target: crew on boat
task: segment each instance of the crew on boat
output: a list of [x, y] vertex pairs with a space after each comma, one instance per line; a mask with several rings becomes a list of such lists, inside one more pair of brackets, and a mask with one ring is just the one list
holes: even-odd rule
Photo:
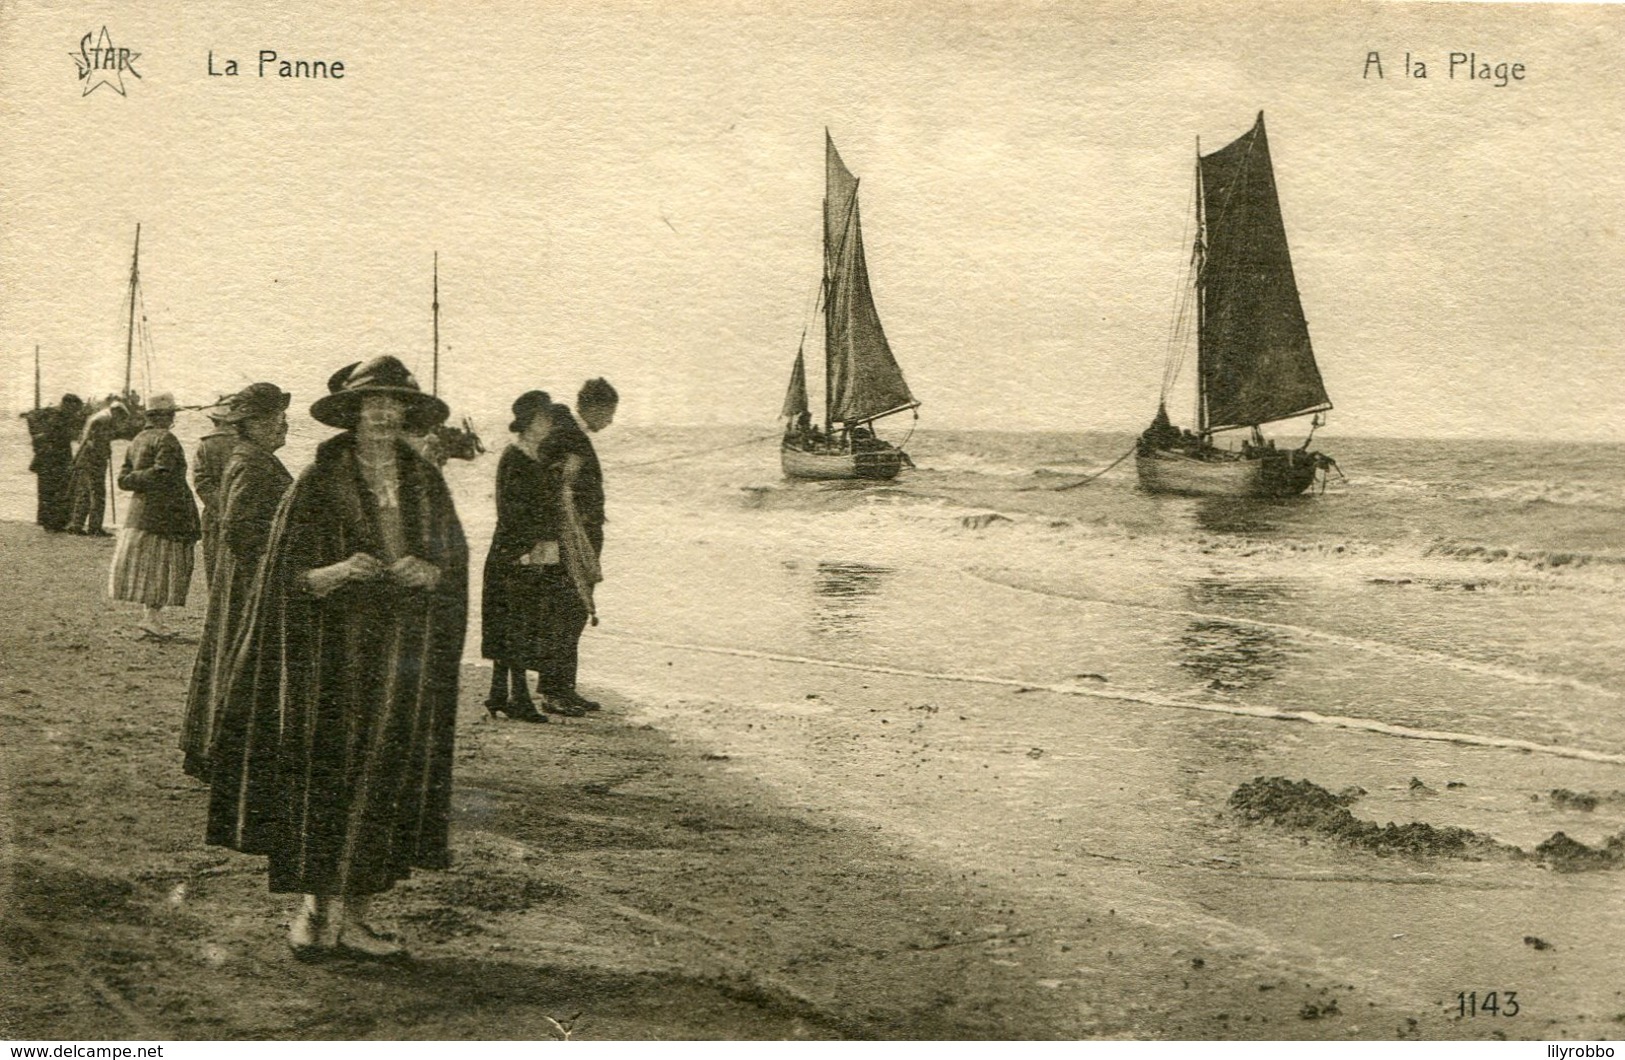
[[798, 443], [805, 443], [810, 439], [812, 431], [810, 412], [802, 411], [786, 424], [786, 440]]
[[1175, 449], [1186, 445], [1191, 436], [1189, 431], [1182, 431], [1172, 425], [1164, 404], [1159, 403], [1158, 411], [1151, 425], [1140, 435], [1139, 448], [1143, 454], [1159, 449]]

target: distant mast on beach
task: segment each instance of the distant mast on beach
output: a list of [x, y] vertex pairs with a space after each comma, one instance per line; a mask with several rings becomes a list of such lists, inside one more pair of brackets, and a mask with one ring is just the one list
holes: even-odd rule
[[[128, 295], [125, 372], [121, 398], [129, 414], [118, 422], [114, 438], [130, 441], [144, 426], [144, 407], [140, 396], [133, 388], [134, 353], [137, 337], [135, 326], [137, 307], [140, 300], [140, 281], [139, 258], [141, 223], [136, 223]], [[142, 339], [143, 351], [147, 355], [150, 375], [150, 345], [144, 333]], [[145, 326], [146, 319], [143, 314], [142, 321]]]
[[[1190, 265], [1191, 277], [1178, 306], [1157, 415], [1140, 439], [1135, 461], [1141, 487], [1149, 492], [1240, 497], [1280, 497], [1301, 494], [1321, 471], [1336, 466], [1330, 458], [1307, 449], [1323, 412], [1332, 409], [1315, 360], [1293, 270], [1271, 164], [1262, 111], [1251, 131], [1205, 157], [1197, 147], [1195, 204], [1196, 234]], [[1197, 358], [1197, 430], [1194, 435], [1171, 424], [1165, 406], [1185, 359], [1193, 297], [1195, 302]], [[1259, 430], [1263, 424], [1306, 415], [1315, 416], [1308, 436], [1298, 449], [1279, 450]], [[1246, 428], [1252, 433], [1239, 452], [1214, 446], [1215, 432]]]
[[[464, 415], [461, 426], [441, 424], [432, 429], [425, 437], [420, 451], [438, 465], [442, 465], [449, 459], [472, 460], [487, 451], [469, 419]], [[438, 387], [440, 360], [440, 305], [438, 295], [438, 251], [433, 254], [431, 303], [432, 339], [431, 393], [438, 398]]]

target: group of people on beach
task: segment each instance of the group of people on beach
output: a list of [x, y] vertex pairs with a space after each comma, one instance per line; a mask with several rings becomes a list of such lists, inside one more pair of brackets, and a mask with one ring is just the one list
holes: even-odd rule
[[112, 395], [96, 409], [89, 406], [74, 393], [65, 394], [58, 405], [38, 409], [26, 414], [34, 451], [30, 469], [38, 478], [37, 522], [46, 530], [95, 537], [111, 536], [104, 528], [105, 511], [112, 442], [119, 437], [129, 438], [138, 426], [122, 399]]
[[[255, 383], [209, 410], [216, 429], [200, 442], [194, 476], [202, 514], [187, 483], [185, 453], [170, 429], [177, 409], [169, 394], [153, 397], [116, 480], [133, 498], [119, 533], [109, 582], [113, 597], [143, 604], [142, 635], [167, 640], [161, 609], [185, 604], [196, 542], [202, 541], [210, 598], [182, 722], [183, 769], [210, 786], [206, 841], [269, 859], [270, 891], [302, 896], [288, 933], [296, 956], [389, 957], [402, 948], [367, 922], [367, 901], [416, 869], [447, 865], [453, 737], [468, 607], [469, 557], [463, 530], [439, 465], [412, 442], [445, 421], [449, 410], [392, 355], [339, 369], [309, 414], [341, 432], [321, 443], [310, 466], [294, 478], [275, 455], [286, 441], [291, 396], [271, 382]], [[500, 456], [496, 481], [497, 527], [483, 570], [482, 653], [494, 666], [486, 708], [492, 716], [534, 723], [599, 709], [576, 689], [578, 641], [592, 621], [605, 519], [602, 473], [589, 435], [611, 425], [619, 397], [607, 380], [583, 384], [574, 411], [537, 390], [512, 402], [514, 443]], [[54, 530], [57, 452], [43, 461], [36, 431], [41, 524]]]

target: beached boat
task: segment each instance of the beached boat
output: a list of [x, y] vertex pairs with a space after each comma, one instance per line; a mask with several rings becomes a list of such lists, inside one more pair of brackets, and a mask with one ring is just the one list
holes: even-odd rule
[[[1292, 267], [1270, 159], [1262, 111], [1251, 131], [1221, 149], [1197, 157], [1195, 203], [1197, 220], [1191, 272], [1174, 329], [1159, 407], [1153, 423], [1139, 438], [1135, 461], [1141, 486], [1150, 492], [1241, 497], [1280, 497], [1301, 494], [1333, 460], [1307, 447], [1326, 410], [1332, 409], [1314, 357]], [[1193, 311], [1196, 318], [1197, 374], [1197, 427], [1194, 433], [1171, 424], [1165, 407], [1185, 356]], [[1308, 436], [1298, 448], [1280, 449], [1259, 430], [1265, 424], [1306, 415], [1314, 416]], [[1216, 432], [1249, 429], [1250, 434], [1237, 450], [1214, 445]]]
[[857, 197], [859, 180], [846, 168], [826, 130], [826, 194], [824, 202], [824, 266], [819, 298], [823, 308], [825, 359], [825, 406], [822, 428], [811, 422], [805, 374], [804, 329], [781, 414], [789, 422], [781, 446], [781, 465], [786, 476], [799, 479], [891, 479], [910, 461], [902, 449], [877, 437], [873, 425], [877, 419], [918, 408], [886, 340], [871, 293], [864, 254]]
[[[464, 415], [461, 425], [440, 424], [424, 435], [409, 439], [424, 457], [442, 467], [448, 459], [472, 460], [487, 451], [469, 418]], [[438, 397], [438, 382], [440, 355], [439, 337], [438, 252], [434, 254], [432, 306], [433, 336], [433, 349], [431, 393]]]

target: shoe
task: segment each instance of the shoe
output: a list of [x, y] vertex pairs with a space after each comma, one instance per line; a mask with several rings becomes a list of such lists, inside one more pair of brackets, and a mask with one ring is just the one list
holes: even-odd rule
[[500, 716], [506, 716], [509, 709], [508, 701], [499, 699], [493, 697], [485, 701], [484, 705], [490, 717], [494, 720]]
[[548, 719], [545, 714], [538, 712], [533, 702], [529, 700], [511, 701], [506, 710], [507, 716], [512, 720], [530, 723], [546, 723]]
[[586, 709], [577, 705], [558, 693], [552, 692], [542, 693], [542, 709], [548, 713], [566, 717], [581, 717], [587, 713]]
[[85, 536], [106, 538], [114, 536], [111, 533], [102, 529], [89, 530], [84, 532]]
[[288, 944], [296, 960], [308, 962], [323, 959], [331, 954], [331, 948], [320, 941], [315, 918], [306, 909], [301, 909], [289, 924]]
[[574, 688], [554, 694], [587, 712], [601, 710], [601, 704], [581, 696]]
[[403, 946], [386, 933], [379, 932], [360, 921], [350, 920], [344, 923], [334, 950], [338, 955], [354, 958], [373, 960], [401, 960], [409, 957]]

